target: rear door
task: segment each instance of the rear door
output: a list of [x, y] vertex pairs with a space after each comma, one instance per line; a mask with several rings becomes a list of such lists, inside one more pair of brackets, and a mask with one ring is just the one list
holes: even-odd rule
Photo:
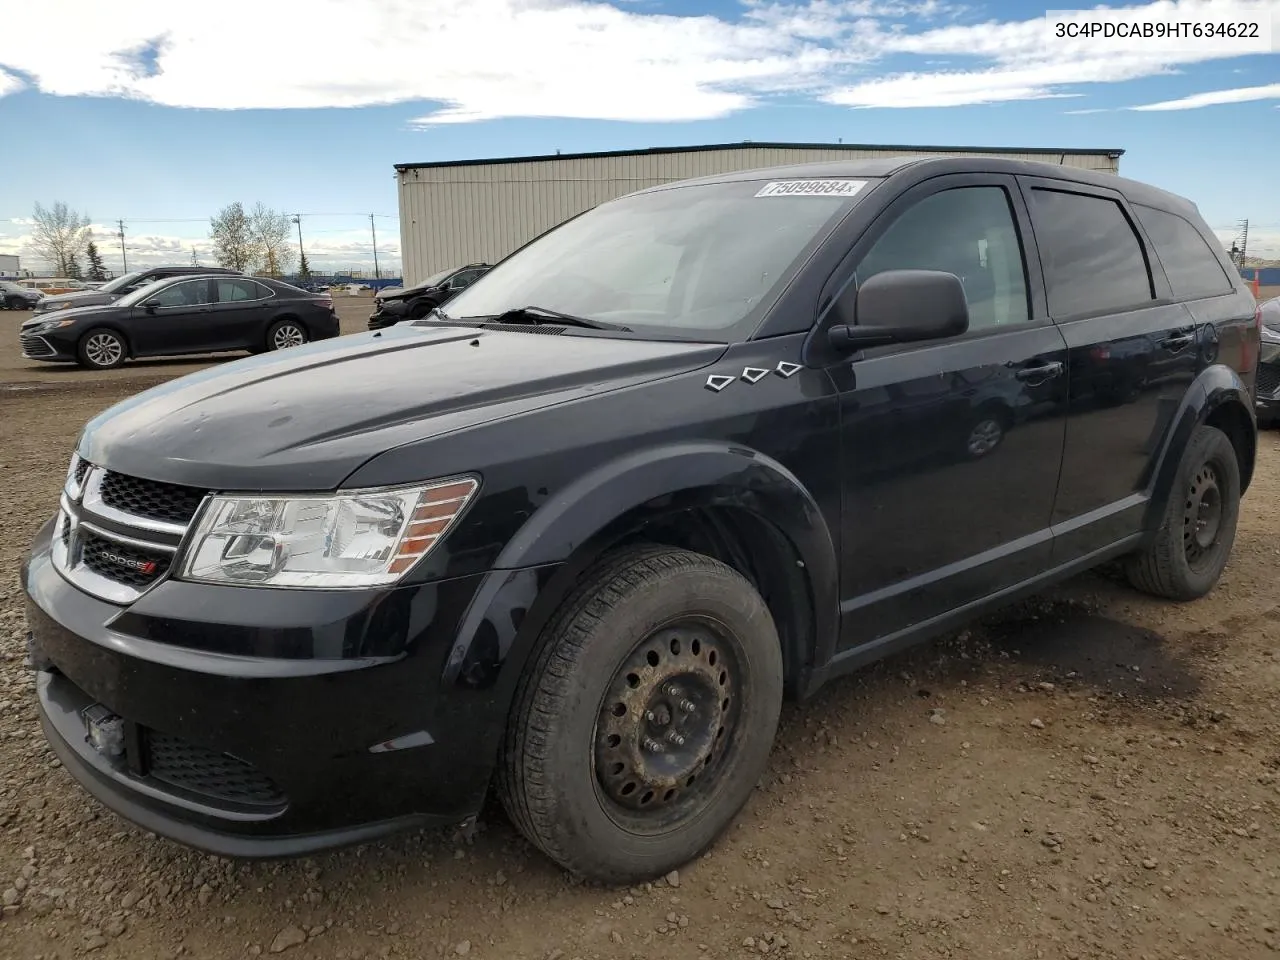
[[257, 349], [265, 345], [265, 326], [266, 308], [271, 292], [266, 286], [248, 278], [226, 277], [212, 281], [216, 294], [213, 310], [216, 333], [222, 349]]
[[208, 331], [211, 315], [212, 293], [208, 279], [195, 279], [171, 284], [147, 297], [133, 308], [127, 333], [130, 338], [135, 355], [170, 355], [208, 350]]
[[1197, 324], [1190, 311], [1174, 298], [1138, 220], [1123, 195], [1111, 189], [1049, 179], [1021, 178], [1035, 233], [1046, 284], [1048, 311], [1068, 343], [1069, 413], [1059, 489], [1054, 507], [1055, 565], [1091, 555], [1141, 531], [1156, 458], [1182, 399], [1202, 364]]
[[[866, 350], [827, 368], [840, 393], [843, 479], [841, 644], [847, 651], [881, 642], [1040, 573], [1050, 561], [1050, 523], [1064, 438], [1066, 351], [1060, 332], [1046, 318], [1036, 263], [1025, 255], [1029, 224], [1015, 181], [1008, 176], [967, 174], [937, 178], [909, 190], [885, 211], [849, 258], [853, 284], [887, 269], [923, 269], [947, 271], [962, 278], [970, 310], [970, 332], [958, 338]], [[837, 272], [829, 291], [841, 289], [850, 274]]]

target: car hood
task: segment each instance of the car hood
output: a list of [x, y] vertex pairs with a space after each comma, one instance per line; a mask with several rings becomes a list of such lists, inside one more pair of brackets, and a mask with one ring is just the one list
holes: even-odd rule
[[98, 305], [111, 303], [118, 299], [119, 295], [95, 290], [91, 290], [44, 297], [42, 303], [52, 308], [65, 303], [72, 304], [66, 309], [77, 308], [83, 306]]
[[491, 421], [696, 369], [717, 359], [725, 345], [534, 333], [433, 325], [409, 325], [371, 334], [356, 334], [218, 366], [157, 386], [104, 411], [86, 426], [78, 450], [83, 457], [109, 469], [154, 480], [220, 490], [333, 490], [368, 459], [402, 444], [429, 439]]
[[407, 288], [393, 288], [384, 293], [382, 292], [375, 292], [375, 297], [380, 300], [400, 300], [420, 295], [428, 291], [432, 291], [437, 289], [437, 285], [418, 285]]
[[[103, 303], [77, 304], [71, 307], [39, 313], [23, 321], [21, 328], [28, 329], [55, 320], [61, 321], [74, 320], [81, 316], [101, 314], [116, 309], [114, 301], [110, 301]], [[119, 308], [123, 311], [128, 308]]]

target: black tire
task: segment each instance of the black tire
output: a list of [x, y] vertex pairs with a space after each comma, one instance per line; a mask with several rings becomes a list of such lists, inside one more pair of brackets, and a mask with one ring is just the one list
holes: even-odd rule
[[438, 304], [429, 300], [425, 300], [416, 302], [409, 311], [409, 319], [412, 321], [420, 320], [429, 314]]
[[31, 309], [26, 299], [18, 296], [12, 296], [6, 299], [5, 305], [7, 309], [18, 311]]
[[106, 328], [94, 328], [85, 333], [80, 339], [77, 345], [77, 357], [80, 365], [89, 369], [103, 370], [116, 368], [123, 364], [128, 355], [128, 347], [122, 335], [116, 331]]
[[1167, 599], [1187, 601], [1205, 596], [1216, 584], [1229, 559], [1236, 532], [1240, 500], [1240, 471], [1234, 448], [1224, 432], [1209, 426], [1196, 427], [1179, 465], [1162, 521], [1153, 540], [1145, 549], [1127, 558], [1126, 573], [1131, 584], [1141, 591]]
[[268, 330], [265, 343], [267, 351], [275, 351], [303, 345], [309, 342], [310, 338], [306, 327], [299, 321], [292, 318], [284, 318], [273, 324]]
[[[736, 817], [765, 769], [777, 726], [782, 697], [782, 656], [775, 624], [761, 597], [739, 573], [709, 557], [677, 549], [639, 546], [607, 556], [565, 602], [545, 630], [516, 691], [498, 776], [498, 793], [510, 818], [529, 841], [567, 870], [584, 878], [618, 885], [659, 877], [701, 854]], [[653, 750], [654, 733], [666, 729], [660, 750]]]

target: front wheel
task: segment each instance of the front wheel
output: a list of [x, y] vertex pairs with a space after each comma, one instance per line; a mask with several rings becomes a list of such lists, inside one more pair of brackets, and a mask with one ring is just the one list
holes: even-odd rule
[[275, 351], [303, 345], [307, 343], [309, 338], [305, 328], [297, 321], [289, 319], [279, 321], [272, 326], [268, 332], [267, 339], [268, 350]]
[[1162, 521], [1152, 542], [1142, 551], [1130, 557], [1125, 568], [1133, 587], [1156, 596], [1183, 601], [1201, 598], [1215, 586], [1227, 564], [1234, 541], [1240, 506], [1240, 469], [1232, 443], [1220, 429], [1202, 425], [1195, 430], [1183, 454]]
[[109, 329], [99, 328], [91, 330], [82, 337], [77, 346], [77, 356], [80, 364], [86, 368], [103, 370], [119, 367], [124, 361], [127, 355], [127, 349], [121, 334]]
[[778, 634], [768, 609], [752, 585], [730, 567], [703, 555], [670, 548], [640, 546], [613, 554], [585, 579], [548, 626], [518, 688], [508, 726], [497, 786], [505, 809], [525, 837], [563, 867], [584, 878], [620, 885], [656, 878], [699, 855], [718, 837], [742, 808], [767, 764], [782, 701], [782, 660]]

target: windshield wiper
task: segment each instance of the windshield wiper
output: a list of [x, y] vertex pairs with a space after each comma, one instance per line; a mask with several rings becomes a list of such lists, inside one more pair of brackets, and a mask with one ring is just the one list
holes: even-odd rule
[[498, 323], [513, 323], [526, 322], [535, 324], [550, 323], [561, 323], [566, 325], [593, 329], [610, 330], [625, 332], [633, 332], [630, 327], [576, 316], [532, 305], [507, 310], [499, 315], [483, 319]]

